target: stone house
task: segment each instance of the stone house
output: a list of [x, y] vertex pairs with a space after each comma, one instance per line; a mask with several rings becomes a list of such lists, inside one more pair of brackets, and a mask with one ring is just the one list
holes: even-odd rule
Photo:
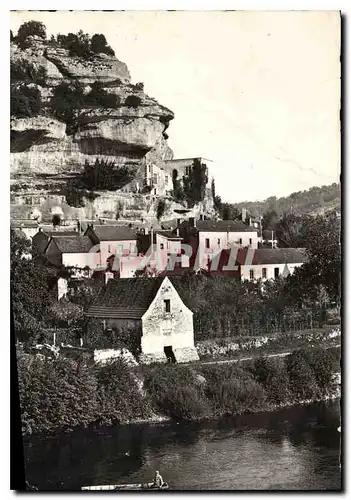
[[200, 359], [194, 346], [193, 313], [184, 303], [177, 291], [175, 284], [167, 277], [158, 277], [156, 278], [135, 278], [119, 280], [109, 280], [94, 303], [87, 311], [87, 317], [94, 320], [88, 328], [96, 328], [96, 321], [100, 322], [104, 331], [115, 328], [120, 329], [131, 329], [136, 332], [141, 331], [140, 346], [140, 362], [146, 363], [155, 362], [166, 362], [168, 358], [176, 362], [194, 361]]
[[248, 248], [257, 249], [258, 245], [258, 239], [257, 230], [247, 225], [240, 221], [234, 220], [219, 221], [190, 218], [179, 225], [179, 233], [185, 244], [189, 245], [193, 250], [193, 259], [194, 265], [194, 249], [196, 249], [197, 263], [197, 267], [207, 267], [212, 258], [219, 254], [221, 250], [229, 249], [233, 247], [240, 248]]
[[52, 229], [48, 230], [39, 228], [38, 232], [32, 237], [32, 245], [33, 253], [36, 253], [37, 255], [41, 255], [44, 253], [47, 246], [52, 236], [79, 236], [78, 231], [72, 231], [56, 230]]
[[265, 280], [274, 279], [280, 276], [285, 277], [294, 272], [295, 268], [302, 266], [308, 259], [304, 248], [279, 248], [274, 249], [268, 248], [260, 248], [253, 251], [246, 250], [238, 252], [237, 257], [237, 263], [239, 268], [239, 272], [242, 280], [253, 280], [260, 279]]
[[127, 226], [90, 225], [87, 229], [84, 235], [89, 238], [93, 245], [96, 246], [96, 251], [99, 251], [100, 260], [99, 263], [100, 266], [106, 266], [107, 260], [111, 255], [124, 255], [137, 254], [137, 245], [136, 232]]
[[67, 267], [75, 267], [80, 269], [89, 268], [92, 270], [97, 268], [100, 258], [99, 254], [91, 251], [93, 245], [90, 239], [86, 236], [80, 236], [77, 234], [72, 236], [66, 236], [56, 235], [52, 236], [45, 250], [44, 254], [48, 259], [50, 263], [58, 267], [64, 266]]

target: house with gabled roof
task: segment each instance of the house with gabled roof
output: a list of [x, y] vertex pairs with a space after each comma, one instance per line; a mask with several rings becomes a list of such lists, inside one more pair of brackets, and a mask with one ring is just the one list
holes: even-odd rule
[[105, 266], [109, 257], [117, 254], [122, 255], [137, 254], [137, 246], [136, 231], [127, 226], [90, 225], [84, 234], [86, 236], [90, 239], [93, 244], [99, 247], [99, 251], [100, 261], [98, 265]]
[[166, 362], [170, 359], [174, 362], [185, 362], [198, 360], [199, 357], [194, 345], [193, 312], [185, 305], [176, 288], [176, 282], [167, 277], [158, 277], [156, 278], [132, 278], [120, 280], [109, 280], [95, 301], [87, 311], [86, 316], [92, 320], [91, 329], [96, 321], [101, 323], [103, 330], [126, 328], [136, 332], [141, 332], [140, 345], [140, 362], [146, 363], [155, 362]]
[[53, 230], [55, 229], [48, 230], [40, 228], [39, 227], [39, 231], [32, 237], [32, 245], [33, 253], [40, 255], [44, 253], [47, 246], [52, 236], [79, 236], [79, 233], [77, 231], [69, 230], [70, 231], [64, 230]]
[[294, 272], [296, 268], [301, 266], [308, 261], [308, 257], [304, 248], [260, 248], [255, 250], [241, 249], [237, 252], [236, 260], [239, 270], [240, 275], [242, 280], [255, 280], [260, 279], [265, 280], [278, 278], [279, 276], [286, 277]]
[[59, 267], [63, 266], [68, 267], [73, 267], [81, 269], [89, 268], [93, 270], [99, 266], [100, 257], [98, 253], [93, 251], [93, 244], [87, 236], [82, 236], [78, 234], [69, 236], [55, 235], [51, 237], [46, 247], [44, 254], [51, 264]]

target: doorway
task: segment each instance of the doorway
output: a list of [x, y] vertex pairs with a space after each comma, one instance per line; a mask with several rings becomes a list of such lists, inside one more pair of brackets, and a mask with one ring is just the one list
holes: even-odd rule
[[164, 348], [164, 352], [167, 358], [167, 361], [170, 363], [176, 363], [176, 359], [174, 354], [173, 351], [172, 346], [165, 346]]

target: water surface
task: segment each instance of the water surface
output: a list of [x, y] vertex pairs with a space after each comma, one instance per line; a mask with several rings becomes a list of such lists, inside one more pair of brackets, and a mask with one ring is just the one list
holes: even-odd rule
[[337, 431], [340, 417], [339, 402], [294, 407], [278, 412], [242, 416], [222, 422], [214, 422], [206, 424], [178, 424], [133, 426], [76, 432], [68, 436], [58, 436], [45, 439], [33, 438], [25, 443], [26, 476], [29, 483], [46, 490], [78, 490], [81, 486], [151, 481], [155, 470], [159, 470], [172, 489], [183, 490], [341, 490], [341, 472], [339, 468], [340, 435]]

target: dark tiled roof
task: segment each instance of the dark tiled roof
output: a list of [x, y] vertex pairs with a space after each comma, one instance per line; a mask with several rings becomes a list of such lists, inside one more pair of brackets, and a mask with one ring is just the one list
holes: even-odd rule
[[[308, 258], [304, 248], [280, 248], [278, 249], [262, 248], [254, 250], [244, 249], [238, 249], [237, 260], [238, 264], [243, 265], [252, 265], [275, 264], [282, 264], [286, 263], [290, 264], [307, 262]], [[246, 256], [252, 256], [252, 262], [248, 258], [246, 262]]]
[[177, 234], [172, 233], [172, 231], [160, 230], [156, 230], [158, 231], [154, 231], [158, 234], [165, 237], [165, 238], [170, 239], [180, 240], [182, 239], [181, 237], [176, 235]]
[[109, 280], [107, 284], [87, 312], [87, 316], [93, 317], [131, 319], [140, 319], [149, 307], [165, 277], [157, 277], [155, 278], [137, 278], [115, 279]]
[[56, 236], [75, 236], [79, 235], [78, 231], [71, 231], [51, 230], [53, 231], [47, 230], [43, 230], [45, 231], [39, 231], [38, 235], [40, 233], [44, 234], [49, 237]]
[[100, 241], [115, 241], [132, 240], [136, 240], [136, 235], [135, 231], [130, 228], [126, 226], [104, 226], [106, 225], [97, 226], [97, 225], [92, 228], [92, 230]]
[[90, 239], [86, 236], [81, 236], [77, 235], [73, 236], [59, 236], [53, 235], [52, 239], [57, 245], [59, 249], [62, 253], [88, 253], [93, 245]]
[[191, 227], [189, 221], [185, 221], [179, 226], [182, 228], [190, 228], [195, 232], [201, 231], [210, 232], [258, 232], [255, 228], [249, 226], [240, 221], [234, 220], [217, 221], [213, 220], [196, 220], [196, 227]]

